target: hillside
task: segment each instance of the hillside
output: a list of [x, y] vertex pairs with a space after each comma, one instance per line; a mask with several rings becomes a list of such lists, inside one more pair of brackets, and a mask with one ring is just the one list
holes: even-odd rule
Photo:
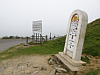
[[100, 18], [98, 19], [97, 19], [94, 21], [88, 24], [85, 38], [84, 47], [83, 53], [88, 54], [94, 56], [100, 56]]

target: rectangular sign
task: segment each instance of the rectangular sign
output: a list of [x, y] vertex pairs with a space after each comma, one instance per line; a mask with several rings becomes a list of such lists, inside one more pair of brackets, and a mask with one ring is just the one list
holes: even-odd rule
[[42, 20], [38, 20], [40, 21], [33, 21], [33, 30], [34, 34], [36, 32], [41, 32], [42, 34]]

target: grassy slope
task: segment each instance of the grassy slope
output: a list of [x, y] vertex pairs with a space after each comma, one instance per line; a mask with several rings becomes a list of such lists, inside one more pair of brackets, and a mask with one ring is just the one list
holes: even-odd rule
[[54, 40], [48, 42], [44, 45], [36, 46], [32, 47], [24, 48], [18, 51], [19, 52], [22, 54], [55, 54], [59, 52], [59, 51], [63, 51], [64, 43], [64, 38], [66, 37], [62, 37], [62, 38]]
[[88, 24], [86, 35], [84, 44], [84, 48], [83, 53], [88, 54], [94, 56], [100, 56], [100, 19], [98, 19]]
[[[2, 53], [0, 53], [0, 59], [5, 59], [10, 58], [16, 56], [24, 55], [39, 54], [55, 54], [61, 51], [63, 51], [64, 47], [65, 37], [63, 37], [61, 38], [47, 42], [45, 45], [36, 46], [30, 47], [25, 47], [21, 46], [17, 47], [19, 46], [11, 48], [8, 50]], [[99, 34], [100, 30], [100, 19], [98, 19], [94, 21], [93, 22], [88, 24], [86, 35], [84, 47], [83, 54], [87, 54], [95, 56], [100, 56], [100, 32]]]
[[54, 40], [49, 41], [43, 45], [40, 45], [28, 47], [23, 47], [23, 45], [10, 48], [10, 49], [2, 53], [0, 53], [0, 58], [1, 60], [4, 59], [10, 58], [15, 56], [26, 55], [40, 54], [44, 55], [47, 54], [55, 54], [59, 52], [59, 51], [63, 51], [65, 39], [65, 37], [64, 37]]

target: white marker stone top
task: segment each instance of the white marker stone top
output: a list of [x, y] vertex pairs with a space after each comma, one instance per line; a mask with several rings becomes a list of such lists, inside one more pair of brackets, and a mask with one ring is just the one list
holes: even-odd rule
[[81, 58], [82, 51], [85, 35], [86, 29], [88, 21], [88, 17], [86, 13], [86, 12], [79, 10], [75, 10], [71, 15], [69, 20], [68, 27], [68, 32], [66, 38], [64, 50], [64, 54], [66, 54], [72, 58], [72, 59], [76, 60], [80, 60]]

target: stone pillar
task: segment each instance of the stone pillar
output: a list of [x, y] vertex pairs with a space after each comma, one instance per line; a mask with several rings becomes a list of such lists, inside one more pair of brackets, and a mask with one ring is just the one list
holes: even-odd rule
[[64, 54], [66, 54], [70, 56], [71, 57], [73, 58], [71, 59], [80, 60], [81, 58], [82, 51], [85, 35], [86, 30], [88, 19], [88, 18], [87, 14], [83, 11], [79, 10], [76, 10], [71, 14], [68, 25], [69, 26], [68, 31], [66, 38], [64, 50]]
[[80, 67], [83, 63], [86, 63], [80, 60], [81, 59], [82, 49], [84, 41], [86, 29], [88, 20], [88, 16], [87, 16], [86, 12], [80, 10], [76, 10], [73, 12], [72, 13], [69, 20], [68, 25], [68, 30], [65, 43], [64, 50], [63, 52], [60, 52], [54, 56], [58, 58], [57, 59], [61, 61], [64, 66], [65, 67], [66, 67], [72, 71], [72, 72], [76, 73], [76, 71], [79, 71]]

